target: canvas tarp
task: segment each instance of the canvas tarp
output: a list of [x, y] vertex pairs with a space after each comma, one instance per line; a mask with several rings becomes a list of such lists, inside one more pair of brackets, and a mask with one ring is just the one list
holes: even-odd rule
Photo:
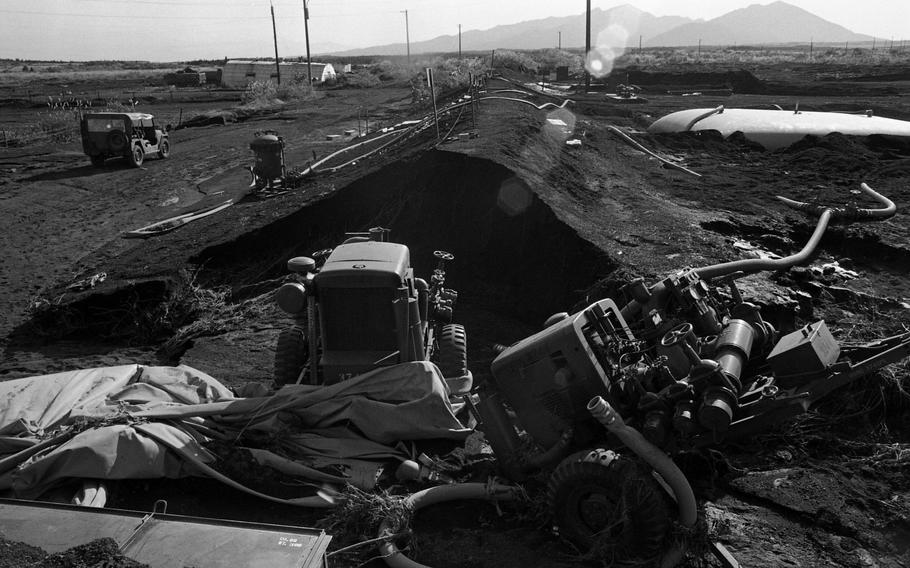
[[317, 467], [332, 463], [376, 461], [408, 457], [402, 441], [439, 438], [462, 439], [469, 433], [456, 418], [448, 399], [448, 390], [435, 364], [416, 362], [379, 369], [332, 386], [290, 385], [267, 397], [237, 398], [214, 378], [189, 367], [146, 367], [131, 365], [67, 372], [0, 383], [0, 489], [13, 489], [21, 496], [35, 495], [59, 480], [70, 478], [113, 479], [171, 477], [199, 474], [203, 464], [213, 464], [217, 459], [201, 445], [213, 436], [223, 439], [239, 439], [242, 432], [264, 431], [279, 434], [286, 458]]

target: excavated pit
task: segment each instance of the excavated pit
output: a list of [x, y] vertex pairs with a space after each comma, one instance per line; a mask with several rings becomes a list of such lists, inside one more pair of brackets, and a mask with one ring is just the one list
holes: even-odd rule
[[460, 292], [454, 319], [466, 325], [474, 346], [481, 337], [484, 343], [510, 342], [521, 338], [555, 312], [569, 310], [583, 299], [583, 290], [615, 269], [615, 262], [562, 221], [532, 190], [509, 169], [490, 161], [447, 152], [430, 151], [412, 160], [396, 162], [347, 186], [327, 198], [237, 240], [206, 250], [191, 260], [204, 268], [198, 277], [205, 286], [230, 284], [235, 290], [288, 273], [285, 266], [287, 259], [339, 244], [347, 232], [363, 231], [376, 226], [391, 228], [391, 240], [409, 245], [415, 275], [428, 279], [437, 263], [432, 252], [445, 249], [456, 257], [447, 266], [447, 286]]
[[[174, 267], [174, 272], [104, 292], [85, 291], [70, 303], [43, 307], [11, 335], [17, 348], [30, 345], [36, 335], [44, 341], [66, 339], [96, 350], [98, 341], [113, 345], [159, 346], [180, 329], [205, 316], [206, 297], [227, 286], [233, 292], [224, 298], [235, 303], [277, 286], [277, 279], [287, 276], [287, 259], [335, 246], [344, 240], [346, 232], [360, 232], [379, 225], [391, 229], [391, 240], [409, 245], [415, 274], [428, 280], [437, 264], [433, 251], [450, 251], [456, 258], [446, 266], [446, 286], [460, 292], [454, 320], [465, 325], [470, 337], [469, 360], [477, 368], [488, 368], [496, 343], [511, 343], [536, 331], [550, 314], [579, 307], [588, 288], [612, 273], [617, 264], [565, 223], [512, 171], [491, 161], [432, 150], [408, 160], [395, 162], [338, 190], [328, 196], [230, 242], [202, 250], [184, 267]], [[168, 364], [177, 361], [188, 343], [181, 349], [162, 354]]]

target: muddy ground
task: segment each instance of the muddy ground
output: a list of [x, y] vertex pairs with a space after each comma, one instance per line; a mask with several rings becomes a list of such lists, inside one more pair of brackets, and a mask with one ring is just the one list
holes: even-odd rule
[[[897, 334], [910, 322], [910, 222], [910, 142], [832, 135], [769, 153], [741, 139], [723, 140], [711, 133], [652, 136], [643, 132], [650, 122], [668, 112], [692, 107], [796, 107], [805, 110], [873, 111], [877, 115], [910, 120], [910, 84], [905, 69], [854, 70], [835, 79], [815, 67], [754, 69], [751, 78], [726, 74], [635, 74], [648, 103], [620, 105], [592, 95], [563, 110], [542, 110], [506, 101], [482, 101], [475, 117], [456, 126], [452, 134], [474, 130], [478, 135], [437, 145], [432, 130], [334, 174], [312, 178], [290, 193], [248, 196], [249, 142], [258, 130], [277, 129], [287, 142], [287, 163], [298, 167], [347, 143], [325, 138], [357, 127], [363, 107], [386, 125], [424, 115], [405, 88], [324, 91], [317, 100], [231, 122], [172, 131], [172, 155], [167, 161], [149, 160], [138, 170], [112, 160], [103, 170], [92, 167], [76, 142], [0, 149], [0, 302], [3, 357], [0, 380], [72, 369], [130, 362], [191, 365], [232, 386], [270, 382], [275, 338], [286, 322], [268, 299], [285, 275], [285, 259], [336, 244], [342, 233], [382, 225], [411, 247], [417, 273], [430, 273], [433, 249], [452, 251], [448, 283], [461, 292], [456, 318], [467, 327], [475, 382], [485, 380], [495, 343], [508, 344], [536, 330], [548, 315], [612, 293], [631, 275], [654, 281], [674, 270], [742, 257], [747, 243], [783, 255], [799, 250], [815, 222], [782, 206], [775, 194], [839, 205], [863, 199], [855, 193], [863, 181], [898, 203], [898, 215], [882, 223], [831, 227], [812, 266], [835, 262], [857, 275], [804, 271], [748, 277], [741, 288], [780, 329], [823, 318], [842, 342]], [[910, 413], [897, 381], [906, 385], [910, 368], [906, 360], [832, 397], [809, 415], [759, 437], [679, 459], [695, 485], [711, 537], [725, 544], [744, 566], [907, 566], [910, 562]], [[421, 511], [415, 522], [417, 549], [411, 557], [432, 566], [562, 566], [578, 563], [577, 552], [558, 540], [531, 506], [458, 503]], [[180, 484], [151, 482], [118, 485], [112, 492], [114, 505], [149, 509], [156, 498], [168, 498], [173, 513], [284, 523], [317, 523], [319, 517], [233, 495], [195, 479]], [[149, 240], [122, 239], [125, 231], [230, 197], [238, 202], [224, 211]], [[669, 168], [617, 139], [607, 125], [629, 129], [639, 142], [701, 174], [700, 178]], [[732, 96], [670, 96], [665, 91], [731, 86]], [[172, 117], [180, 108], [165, 101], [149, 101], [143, 110]], [[184, 116], [222, 107], [224, 103], [185, 104]], [[5, 122], [15, 113], [26, 121], [34, 107], [4, 107]], [[709, 554], [694, 550], [688, 565], [712, 564]], [[490, 80], [487, 90], [515, 88], [510, 82]]]

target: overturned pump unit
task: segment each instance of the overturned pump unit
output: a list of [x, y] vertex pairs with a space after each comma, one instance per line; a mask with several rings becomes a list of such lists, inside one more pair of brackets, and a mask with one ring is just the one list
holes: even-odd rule
[[[574, 314], [559, 313], [548, 319], [542, 331], [503, 349], [492, 364], [492, 378], [479, 400], [482, 426], [507, 476], [518, 481], [535, 471], [553, 469], [547, 491], [554, 523], [561, 535], [586, 548], [608, 544], [615, 554], [625, 547], [639, 557], [660, 554], [669, 525], [663, 493], [654, 485], [653, 468], [673, 491], [683, 525], [693, 525], [697, 514], [689, 483], [667, 455], [767, 430], [773, 425], [807, 410], [811, 404], [831, 391], [910, 355], [910, 332], [857, 347], [841, 347], [821, 320], [783, 336], [763, 318], [759, 307], [743, 299], [735, 283], [738, 276], [759, 271], [785, 269], [809, 259], [831, 220], [846, 222], [889, 218], [896, 212], [895, 204], [863, 183], [862, 190], [882, 205], [880, 209], [825, 208], [780, 198], [788, 205], [820, 217], [814, 232], [800, 253], [780, 259], [749, 259], [683, 270], [648, 287], [640, 278], [625, 285], [628, 302], [621, 308], [611, 299], [603, 299]], [[514, 419], [541, 451], [530, 454], [515, 429]], [[632, 449], [630, 460], [620, 454]]]

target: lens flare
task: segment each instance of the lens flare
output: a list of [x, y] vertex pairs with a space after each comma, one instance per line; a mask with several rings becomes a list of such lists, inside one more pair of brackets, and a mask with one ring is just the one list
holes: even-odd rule
[[509, 216], [515, 216], [521, 214], [531, 205], [533, 196], [532, 192], [523, 181], [516, 177], [512, 177], [505, 180], [500, 187], [497, 198], [497, 203], [500, 209]]
[[597, 34], [596, 46], [587, 54], [585, 65], [587, 71], [597, 78], [602, 78], [607, 76], [613, 71], [615, 60], [623, 54], [629, 38], [629, 34], [626, 28], [617, 24], [612, 24]]

